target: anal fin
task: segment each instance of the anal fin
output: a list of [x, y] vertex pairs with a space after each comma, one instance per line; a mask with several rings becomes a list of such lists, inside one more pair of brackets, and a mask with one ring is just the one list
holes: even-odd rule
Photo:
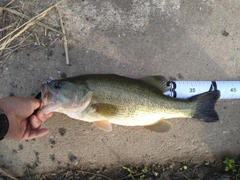
[[94, 121], [93, 123], [98, 129], [103, 130], [107, 132], [111, 132], [112, 130], [112, 125], [109, 121], [103, 120], [101, 121]]
[[144, 127], [149, 130], [157, 132], [162, 132], [160, 133], [167, 132], [172, 128], [172, 124], [164, 120], [161, 120], [156, 123], [151, 125], [145, 126]]

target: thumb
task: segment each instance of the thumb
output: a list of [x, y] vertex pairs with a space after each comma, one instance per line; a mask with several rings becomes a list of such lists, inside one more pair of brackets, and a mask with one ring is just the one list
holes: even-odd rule
[[38, 99], [29, 99], [31, 103], [31, 106], [30, 107], [34, 109], [32, 110], [35, 110], [41, 108], [42, 104], [42, 101]]

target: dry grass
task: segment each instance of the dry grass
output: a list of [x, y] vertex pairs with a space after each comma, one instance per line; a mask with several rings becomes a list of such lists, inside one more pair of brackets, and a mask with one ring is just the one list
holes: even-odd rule
[[[66, 64], [69, 65], [70, 65], [68, 51], [67, 41], [67, 37], [65, 36], [63, 36], [64, 46], [65, 53], [66, 59]], [[56, 6], [59, 16], [61, 26], [63, 34], [66, 34], [65, 29], [63, 23], [61, 11], [59, 6]]]
[[[11, 54], [13, 52], [20, 48], [22, 43], [28, 38], [21, 38], [19, 43], [12, 45], [16, 40], [24, 34], [28, 29], [34, 25], [36, 25], [40, 26], [44, 28], [46, 33], [46, 29], [56, 33], [64, 37], [64, 45], [66, 56], [66, 63], [69, 64], [68, 54], [67, 43], [67, 38], [72, 39], [66, 35], [61, 16], [60, 9], [60, 8], [57, 6], [65, 0], [62, 0], [55, 4], [47, 8], [39, 14], [33, 17], [32, 18], [19, 11], [18, 11], [13, 8], [9, 8], [9, 6], [15, 1], [13, 0], [7, 4], [3, 7], [0, 7], [0, 19], [3, 23], [2, 22], [2, 27], [0, 27], [0, 31], [2, 34], [2, 38], [0, 35], [0, 56], [1, 54], [0, 64], [4, 62]], [[39, 21], [45, 18], [48, 12], [54, 8], [58, 7], [59, 17], [63, 33]], [[16, 21], [10, 24], [6, 25], [6, 21], [7, 15], [10, 16], [14, 16], [18, 18], [18, 21]], [[41, 45], [41, 44], [37, 35], [38, 34], [34, 34], [38, 44]], [[22, 23], [23, 21], [24, 20], [27, 22]], [[50, 43], [53, 44], [54, 42]]]
[[8, 173], [4, 171], [0, 168], [0, 174], [13, 180], [19, 180]]

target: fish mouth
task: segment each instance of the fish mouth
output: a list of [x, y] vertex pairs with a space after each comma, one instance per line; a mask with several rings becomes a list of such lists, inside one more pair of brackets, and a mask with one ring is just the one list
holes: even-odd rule
[[43, 102], [45, 106], [48, 102], [49, 92], [48, 94], [48, 89], [47, 85], [43, 84], [41, 87], [41, 99]]
[[41, 99], [43, 103], [43, 105], [41, 109], [44, 114], [49, 114], [47, 113], [53, 112], [59, 109], [60, 107], [58, 102], [57, 104], [57, 93], [55, 91], [51, 90], [51, 89], [47, 84], [43, 84], [41, 87]]
[[55, 94], [57, 94], [51, 90], [46, 84], [43, 84], [41, 87], [41, 100], [43, 101], [44, 105], [45, 106], [49, 104], [56, 103], [56, 101], [57, 99]]

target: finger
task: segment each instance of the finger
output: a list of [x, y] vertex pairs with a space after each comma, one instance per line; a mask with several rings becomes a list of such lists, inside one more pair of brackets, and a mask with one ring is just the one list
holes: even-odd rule
[[39, 109], [42, 105], [42, 101], [38, 99], [30, 99], [29, 97], [30, 103], [31, 101], [31, 106], [29, 107], [33, 108], [33, 110]]
[[48, 132], [49, 134], [49, 129], [45, 128], [41, 128], [43, 129], [36, 129], [26, 130], [22, 137], [22, 140], [27, 140], [35, 138], [38, 138], [43, 136], [47, 134]]
[[42, 120], [42, 123], [46, 121], [46, 119], [50, 118], [53, 114], [53, 113], [44, 114], [40, 109], [38, 112], [37, 110], [36, 116], [41, 122]]
[[[39, 119], [38, 119], [36, 115], [32, 115], [30, 118], [30, 122], [31, 126], [30, 125], [31, 129], [36, 129], [40, 128], [40, 127], [43, 122]], [[28, 127], [27, 129], [29, 129]]]

